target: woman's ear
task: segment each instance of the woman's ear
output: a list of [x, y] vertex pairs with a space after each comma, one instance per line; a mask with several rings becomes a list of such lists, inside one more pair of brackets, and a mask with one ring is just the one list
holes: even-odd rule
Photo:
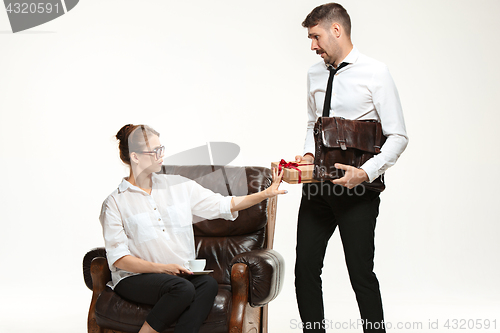
[[139, 163], [139, 161], [137, 153], [133, 152], [131, 153], [130, 154], [130, 158], [131, 162], [133, 162], [137, 164]]

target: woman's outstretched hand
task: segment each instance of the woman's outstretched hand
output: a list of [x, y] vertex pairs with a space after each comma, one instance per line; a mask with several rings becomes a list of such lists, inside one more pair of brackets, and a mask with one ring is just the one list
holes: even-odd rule
[[279, 187], [281, 183], [283, 175], [284, 170], [278, 171], [278, 169], [273, 167], [272, 172], [272, 183], [270, 187], [265, 190], [268, 191], [268, 197], [273, 197], [280, 194], [285, 194], [288, 192], [285, 190], [279, 190]]
[[288, 192], [285, 190], [278, 190], [283, 176], [283, 169], [280, 173], [277, 169], [273, 168], [272, 173], [272, 181], [271, 186], [264, 190], [263, 191], [245, 196], [233, 197], [231, 201], [231, 212], [234, 212], [248, 208], [266, 199], [276, 196], [280, 194], [285, 194]]

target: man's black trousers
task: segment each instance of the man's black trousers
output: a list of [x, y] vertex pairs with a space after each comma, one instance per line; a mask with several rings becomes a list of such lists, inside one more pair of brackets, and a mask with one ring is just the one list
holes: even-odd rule
[[[378, 192], [366, 190], [360, 185], [350, 190], [339, 185], [335, 185], [330, 182], [304, 184], [298, 220], [295, 276], [296, 295], [304, 332], [326, 332], [323, 325], [324, 311], [321, 275], [325, 253], [328, 242], [338, 225], [343, 247], [350, 280], [352, 287], [355, 292], [363, 324], [364, 332], [385, 332], [383, 321], [383, 312], [378, 280], [373, 270], [374, 261], [374, 232], [379, 209], [380, 200]], [[349, 320], [345, 318], [327, 318], [330, 322]], [[326, 286], [330, 285], [332, 281], [326, 281]]]

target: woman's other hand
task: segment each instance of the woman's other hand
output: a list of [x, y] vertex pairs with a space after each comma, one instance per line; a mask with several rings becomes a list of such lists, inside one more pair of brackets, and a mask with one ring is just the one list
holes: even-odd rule
[[159, 273], [163, 273], [171, 275], [190, 275], [194, 274], [191, 271], [184, 267], [180, 265], [176, 264], [160, 264], [160, 269]]
[[189, 270], [181, 265], [175, 264], [167, 264], [155, 263], [151, 262], [135, 257], [131, 255], [127, 255], [117, 260], [114, 264], [115, 267], [125, 270], [129, 272], [140, 273], [163, 273], [173, 275], [189, 275], [194, 274]]

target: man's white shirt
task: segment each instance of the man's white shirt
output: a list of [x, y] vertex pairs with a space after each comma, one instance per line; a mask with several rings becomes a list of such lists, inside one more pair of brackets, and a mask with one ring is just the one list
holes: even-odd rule
[[[342, 62], [346, 62], [350, 64], [339, 70], [333, 80], [330, 117], [341, 117], [352, 120], [376, 120], [381, 123], [383, 134], [388, 138], [381, 149], [381, 153], [369, 160], [361, 167], [367, 174], [371, 182], [386, 171], [390, 166], [394, 165], [401, 154], [405, 149], [408, 142], [402, 109], [397, 89], [386, 65], [362, 54], [354, 46], [352, 50]], [[304, 148], [304, 154], [308, 153], [315, 154], [315, 144], [313, 134], [313, 129], [318, 117], [322, 117], [328, 78], [330, 73], [323, 61], [314, 65], [309, 69], [307, 82], [308, 94], [308, 115], [307, 130]]]

